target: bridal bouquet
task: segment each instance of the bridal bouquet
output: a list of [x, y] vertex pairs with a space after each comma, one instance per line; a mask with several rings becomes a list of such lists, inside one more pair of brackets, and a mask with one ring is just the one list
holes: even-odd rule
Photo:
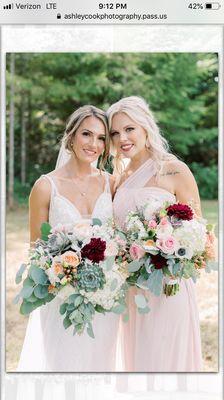
[[[129, 256], [132, 260], [128, 268], [130, 275], [126, 280], [132, 285], [151, 291], [154, 295], [159, 296], [162, 292], [168, 296], [175, 295], [179, 289], [179, 283], [182, 278], [186, 279], [191, 278], [195, 281], [199, 278], [201, 269], [205, 269], [207, 273], [213, 268], [215, 256], [214, 251], [214, 239], [213, 226], [206, 223], [206, 220], [196, 216], [193, 210], [189, 205], [179, 203], [173, 204], [165, 203], [161, 208], [161, 203], [152, 201], [151, 203], [146, 205], [136, 212], [129, 213], [126, 223], [126, 230], [129, 246], [128, 245]], [[143, 295], [136, 296], [136, 305], [146, 311], [149, 311], [146, 300]]]
[[88, 334], [94, 338], [92, 323], [95, 312], [103, 313], [108, 312], [123, 313], [126, 309], [125, 301], [127, 270], [125, 256], [125, 249], [126, 243], [124, 235], [111, 224], [102, 225], [100, 220], [94, 219], [92, 224], [85, 222], [78, 223], [73, 226], [67, 226], [58, 225], [53, 228], [47, 223], [42, 224], [42, 238], [37, 240], [34, 248], [30, 250], [29, 262], [21, 266], [16, 277], [16, 283], [21, 283], [24, 270], [28, 269], [27, 275], [23, 283], [23, 288], [15, 299], [15, 303], [22, 299], [20, 311], [23, 315], [29, 314], [35, 309], [51, 301], [57, 296], [61, 301], [60, 314], [64, 316], [63, 322], [65, 329], [73, 325], [75, 333], [82, 334], [86, 327]]

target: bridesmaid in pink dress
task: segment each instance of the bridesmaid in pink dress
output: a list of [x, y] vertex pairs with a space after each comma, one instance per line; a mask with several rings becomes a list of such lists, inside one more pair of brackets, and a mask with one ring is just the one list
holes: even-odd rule
[[[115, 156], [115, 167], [119, 174], [119, 179], [114, 200], [114, 213], [119, 226], [124, 227], [126, 217], [128, 212], [146, 203], [150, 203], [153, 210], [165, 201], [191, 203], [198, 214], [200, 214], [200, 200], [197, 186], [194, 178], [188, 167], [169, 152], [167, 142], [161, 135], [152, 113], [143, 99], [133, 96], [121, 100], [111, 106], [108, 111], [108, 115], [111, 140]], [[147, 292], [149, 301], [150, 313], [142, 315], [138, 314], [134, 301], [134, 294], [142, 289], [131, 288], [128, 298], [129, 312], [129, 319], [128, 323], [121, 321], [122, 353], [125, 372], [194, 372], [202, 370], [200, 330], [197, 304], [194, 284], [191, 279], [183, 279], [180, 286], [180, 290], [175, 296], [167, 297], [163, 293], [159, 298]], [[122, 158], [131, 160], [122, 172]]]

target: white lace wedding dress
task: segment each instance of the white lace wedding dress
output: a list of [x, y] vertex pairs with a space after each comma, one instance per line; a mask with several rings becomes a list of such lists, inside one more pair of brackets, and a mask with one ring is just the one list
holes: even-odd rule
[[[61, 303], [60, 299], [56, 298], [51, 302], [34, 311], [30, 316], [23, 347], [17, 371], [44, 372], [113, 372], [115, 369], [117, 338], [118, 332], [119, 316], [113, 313], [105, 315], [96, 313], [93, 323], [95, 338], [94, 340], [85, 333], [81, 336], [75, 335], [74, 337], [72, 327], [65, 330], [63, 326], [63, 319], [59, 312], [59, 308]], [[82, 216], [73, 204], [58, 191], [55, 181], [48, 174], [43, 177], [51, 182], [51, 197], [49, 213], [49, 223], [53, 227], [59, 224], [75, 223], [82, 220]], [[112, 201], [109, 182], [109, 176], [105, 172], [105, 187], [104, 191], [97, 199], [91, 218], [99, 218], [103, 222], [112, 217]]]

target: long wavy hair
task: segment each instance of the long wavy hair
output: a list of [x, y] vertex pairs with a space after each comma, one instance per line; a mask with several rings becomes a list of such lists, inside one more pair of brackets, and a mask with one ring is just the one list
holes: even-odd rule
[[[140, 97], [136, 96], [132, 96], [123, 98], [109, 107], [107, 113], [109, 128], [109, 132], [112, 127], [112, 122], [114, 115], [120, 113], [124, 113], [145, 130], [146, 134], [146, 147], [150, 153], [150, 155], [155, 162], [158, 171], [161, 171], [164, 161], [171, 160], [177, 160], [176, 156], [170, 153], [168, 144], [167, 140], [163, 137], [157, 124], [154, 116], [148, 105], [144, 99]], [[114, 159], [114, 163], [115, 171], [121, 174], [124, 169], [124, 163], [122, 162], [122, 158], [120, 154], [116, 152], [116, 150], [113, 145], [113, 140], [111, 137], [111, 150], [115, 155]]]
[[101, 120], [104, 125], [105, 129], [105, 149], [102, 156], [100, 161], [99, 168], [102, 169], [106, 163], [109, 155], [110, 145], [107, 116], [104, 111], [94, 106], [90, 105], [86, 105], [79, 108], [72, 113], [67, 122], [65, 131], [62, 140], [66, 149], [70, 152], [73, 152], [71, 144], [77, 130], [82, 122], [85, 118], [93, 116]]

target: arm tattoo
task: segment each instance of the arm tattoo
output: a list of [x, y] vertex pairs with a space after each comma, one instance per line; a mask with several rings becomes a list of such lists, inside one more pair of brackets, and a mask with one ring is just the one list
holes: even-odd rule
[[162, 176], [170, 176], [178, 174], [180, 174], [180, 172], [178, 171], [169, 171], [163, 174], [160, 175]]

